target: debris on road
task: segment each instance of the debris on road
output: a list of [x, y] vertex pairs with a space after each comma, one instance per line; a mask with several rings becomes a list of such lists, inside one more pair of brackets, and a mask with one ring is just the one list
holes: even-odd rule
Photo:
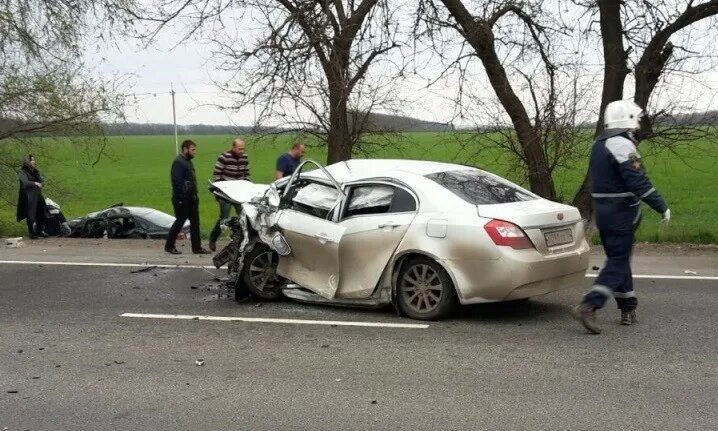
[[112, 362], [117, 365], [121, 365], [125, 363], [124, 361], [119, 361], [116, 360]]
[[600, 270], [600, 267], [594, 265], [592, 268], [592, 270], [596, 271]]
[[7, 393], [10, 394], [16, 394], [19, 392], [16, 390], [8, 390]]
[[196, 366], [204, 366], [204, 361], [203, 359], [199, 359], [195, 361]]
[[141, 273], [150, 271], [159, 267], [156, 266], [150, 266], [129, 272], [134, 274], [137, 273]]
[[378, 404], [378, 401], [377, 400], [373, 400], [372, 399], [371, 404]]
[[22, 354], [23, 353], [23, 349], [19, 349], [17, 352], [18, 354]]
[[329, 346], [329, 344], [323, 344], [322, 343], [321, 348], [328, 348]]
[[6, 244], [7, 248], [20, 248], [25, 246], [24, 242], [22, 241], [23, 237], [16, 237], [14, 238], [6, 238]]
[[685, 274], [697, 275], [697, 272], [692, 270], [688, 270], [690, 269], [684, 271]]
[[340, 382], [343, 380], [341, 378], [337, 378], [336, 380], [335, 378], [335, 382]]

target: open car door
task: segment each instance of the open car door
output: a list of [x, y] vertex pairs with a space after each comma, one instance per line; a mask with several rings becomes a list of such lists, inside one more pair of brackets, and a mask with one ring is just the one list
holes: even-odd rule
[[[277, 223], [291, 249], [291, 254], [279, 257], [278, 274], [317, 294], [329, 299], [334, 298], [339, 284], [339, 247], [345, 228], [332, 220], [344, 198], [344, 194], [340, 186], [322, 166], [310, 160], [301, 164], [294, 173], [284, 189], [282, 200], [282, 208], [278, 216]], [[323, 171], [327, 178], [323, 179], [302, 176], [302, 170], [309, 162]]]

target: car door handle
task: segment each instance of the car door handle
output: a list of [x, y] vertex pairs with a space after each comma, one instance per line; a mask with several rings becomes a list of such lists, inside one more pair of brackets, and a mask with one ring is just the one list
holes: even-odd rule
[[381, 224], [377, 227], [380, 229], [393, 229], [398, 227], [402, 225], [391, 222], [386, 222], [388, 223]]
[[331, 238], [326, 234], [325, 233], [321, 233], [319, 234], [315, 234], [314, 237], [315, 238], [322, 244], [327, 244], [325, 243], [331, 242]]

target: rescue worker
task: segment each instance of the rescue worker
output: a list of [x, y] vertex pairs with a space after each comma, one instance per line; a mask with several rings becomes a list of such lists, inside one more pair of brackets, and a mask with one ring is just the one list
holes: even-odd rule
[[638, 130], [642, 109], [632, 101], [620, 100], [607, 104], [604, 116], [604, 131], [593, 144], [589, 166], [592, 199], [596, 224], [607, 259], [592, 288], [574, 310], [574, 314], [589, 333], [600, 334], [601, 328], [596, 321], [596, 310], [601, 309], [610, 296], [614, 297], [621, 312], [621, 325], [630, 325], [637, 322], [636, 314], [637, 300], [633, 287], [630, 263], [635, 233], [641, 219], [641, 200], [663, 216], [662, 222], [670, 221], [671, 213], [663, 199], [647, 177], [638, 152], [633, 132]]

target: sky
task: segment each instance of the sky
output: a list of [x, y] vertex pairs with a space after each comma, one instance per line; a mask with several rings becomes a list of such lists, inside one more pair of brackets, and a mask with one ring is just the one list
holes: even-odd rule
[[[133, 40], [116, 40], [114, 46], [88, 47], [86, 62], [99, 74], [107, 78], [122, 76], [122, 90], [127, 96], [126, 121], [142, 123], [172, 123], [172, 102], [169, 90], [174, 87], [177, 119], [177, 124], [251, 125], [254, 121], [254, 107], [247, 107], [237, 112], [229, 112], [212, 105], [228, 104], [232, 101], [213, 84], [213, 78], [220, 78], [211, 65], [211, 47], [193, 39], [177, 47], [176, 29], [161, 33], [152, 46], [146, 48]], [[425, 88], [426, 77], [410, 76], [403, 79], [396, 89], [407, 101], [401, 107], [402, 114], [429, 121], [444, 122], [452, 120], [453, 106], [449, 100], [459, 89], [451, 79], [433, 88]], [[661, 104], [678, 104], [681, 111], [699, 111], [718, 108], [718, 70], [713, 69], [694, 76], [675, 76], [655, 94]], [[592, 98], [600, 97], [598, 90], [602, 71], [600, 63], [596, 61], [584, 70], [582, 85], [591, 87]], [[471, 91], [488, 100], [494, 97], [480, 66], [476, 61]], [[424, 76], [435, 75], [441, 69], [437, 62], [427, 61], [422, 67]], [[600, 60], [600, 53], [596, 52], [596, 58]], [[588, 113], [589, 119], [595, 114]]]

